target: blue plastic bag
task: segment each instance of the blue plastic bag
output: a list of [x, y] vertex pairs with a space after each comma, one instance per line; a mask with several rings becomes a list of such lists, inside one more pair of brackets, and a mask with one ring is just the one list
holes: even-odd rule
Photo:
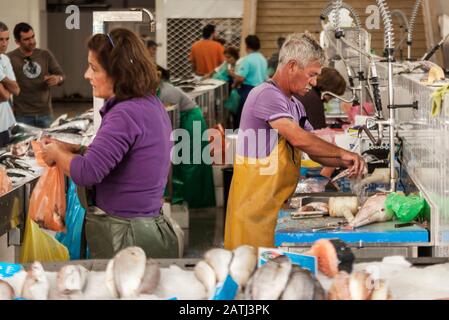
[[[69, 251], [70, 259], [73, 260], [79, 260], [81, 256], [81, 244], [83, 224], [85, 215], [85, 210], [81, 204], [77, 192], [77, 187], [74, 182], [70, 180], [66, 198], [67, 200], [67, 205], [65, 221], [66, 225], [67, 233], [59, 233], [56, 235], [56, 239], [67, 247]], [[89, 255], [87, 250], [86, 259]]]

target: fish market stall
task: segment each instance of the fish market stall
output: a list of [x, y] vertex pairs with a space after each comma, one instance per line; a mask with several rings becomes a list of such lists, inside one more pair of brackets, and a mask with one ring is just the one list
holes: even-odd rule
[[172, 83], [176, 85], [186, 92], [188, 96], [198, 104], [202, 110], [207, 126], [210, 128], [217, 124], [222, 123], [226, 120], [226, 110], [224, 107], [224, 102], [228, 96], [228, 83], [224, 81], [216, 79], [207, 79], [197, 82], [189, 82], [190, 86], [181, 85], [175, 79]]
[[381, 258], [387, 255], [402, 255], [408, 257], [418, 257], [418, 247], [429, 245], [429, 232], [424, 226], [416, 224], [402, 224], [397, 221], [386, 221], [362, 226], [354, 229], [347, 227], [346, 217], [334, 217], [324, 215], [320, 217], [309, 217], [305, 214], [302, 216], [298, 214], [299, 207], [291, 204], [300, 200], [302, 207], [317, 201], [325, 203], [332, 197], [346, 197], [350, 195], [340, 193], [330, 194], [323, 193], [319, 194], [302, 195], [291, 199], [279, 213], [275, 234], [275, 246], [291, 252], [303, 252], [309, 249], [314, 242], [320, 239], [341, 239], [351, 246], [357, 258]]
[[0, 149], [0, 166], [4, 169], [5, 177], [10, 185], [6, 193], [0, 194], [0, 237], [7, 237], [6, 247], [2, 246], [2, 251], [9, 253], [3, 259], [9, 261], [17, 261], [17, 256], [16, 250], [7, 250], [7, 247], [20, 249], [23, 241], [23, 236], [25, 229], [25, 222], [28, 212], [32, 192], [34, 188], [45, 169], [37, 163], [31, 144], [34, 141], [43, 136], [48, 136], [66, 142], [74, 144], [89, 144], [93, 136], [92, 126], [93, 122], [93, 116], [92, 112], [87, 112], [72, 119], [68, 119], [67, 115], [63, 115], [54, 122], [50, 128], [44, 130], [19, 123], [12, 128], [11, 142], [6, 148]]

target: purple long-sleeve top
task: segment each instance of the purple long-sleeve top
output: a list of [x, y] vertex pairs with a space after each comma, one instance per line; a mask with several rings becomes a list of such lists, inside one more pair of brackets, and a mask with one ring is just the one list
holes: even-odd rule
[[102, 123], [93, 142], [84, 156], [76, 156], [72, 161], [70, 167], [71, 178], [79, 186], [91, 187], [96, 186], [96, 206], [111, 215], [125, 218], [157, 216], [162, 206], [162, 200], [168, 177], [170, 164], [170, 153], [172, 145], [170, 138], [172, 128], [169, 117], [163, 105], [157, 97], [152, 96], [117, 102], [114, 97], [108, 100], [100, 111], [102, 118]]

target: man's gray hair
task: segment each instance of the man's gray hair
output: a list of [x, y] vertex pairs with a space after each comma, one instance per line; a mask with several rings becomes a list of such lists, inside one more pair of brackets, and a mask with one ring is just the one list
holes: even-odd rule
[[8, 28], [6, 24], [0, 21], [0, 32], [8, 31]]
[[313, 38], [311, 34], [307, 32], [303, 33], [297, 33], [289, 35], [285, 41], [280, 51], [279, 58], [279, 67], [285, 66], [289, 61], [294, 60], [298, 62], [301, 67], [306, 67], [310, 62], [317, 61], [323, 66], [326, 62], [326, 57], [324, 51], [317, 41]]

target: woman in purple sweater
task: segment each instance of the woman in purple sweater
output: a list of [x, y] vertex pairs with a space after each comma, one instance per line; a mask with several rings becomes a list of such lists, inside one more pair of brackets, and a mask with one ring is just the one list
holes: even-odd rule
[[93, 95], [106, 101], [101, 111], [102, 123], [94, 140], [87, 150], [80, 146], [71, 145], [52, 140], [44, 140], [43, 156], [48, 165], [56, 164], [79, 186], [95, 189], [94, 204], [87, 210], [85, 231], [92, 259], [108, 259], [125, 247], [138, 246], [144, 250], [149, 258], [178, 258], [178, 241], [172, 226], [162, 213], [163, 195], [169, 172], [171, 147], [170, 135], [172, 130], [169, 117], [163, 105], [155, 95], [158, 83], [157, 71], [139, 37], [127, 29], [115, 29], [109, 35], [101, 34], [94, 35], [88, 42], [88, 68], [84, 76], [93, 86]]

